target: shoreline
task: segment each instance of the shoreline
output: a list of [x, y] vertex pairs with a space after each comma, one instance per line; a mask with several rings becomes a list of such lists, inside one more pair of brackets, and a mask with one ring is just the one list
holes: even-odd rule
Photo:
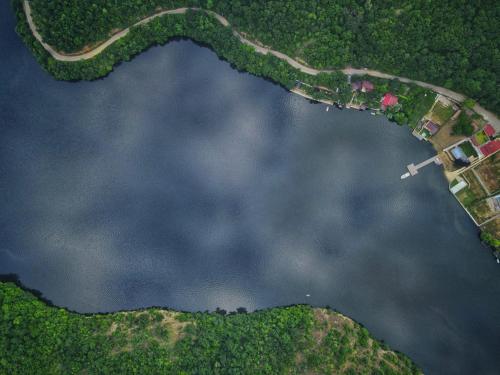
[[[233, 361], [245, 363], [238, 354], [242, 351], [259, 362], [263, 360], [267, 361], [267, 369], [300, 369], [304, 371], [323, 368], [320, 363], [305, 361], [296, 362], [296, 357], [306, 353], [315, 353], [326, 365], [336, 358], [336, 347], [323, 337], [341, 332], [336, 341], [346, 352], [348, 361], [360, 369], [378, 369], [390, 366], [399, 373], [423, 374], [422, 370], [413, 359], [401, 351], [393, 349], [381, 339], [376, 338], [362, 324], [328, 307], [315, 307], [305, 304], [273, 307], [247, 312], [244, 307], [230, 313], [218, 308], [212, 312], [188, 312], [159, 307], [150, 307], [103, 313], [82, 314], [46, 302], [37, 291], [24, 287], [18, 280], [3, 281], [0, 274], [0, 299], [5, 311], [0, 327], [6, 337], [0, 345], [6, 352], [6, 359], [0, 364], [0, 368], [15, 370], [7, 373], [24, 373], [35, 364], [37, 369], [53, 370], [56, 363], [58, 371], [47, 371], [53, 373], [65, 373], [63, 367], [82, 370], [89, 370], [93, 373], [109, 366], [124, 347], [134, 363], [140, 357], [141, 369], [156, 369], [144, 373], [200, 373], [191, 367], [193, 362], [201, 369], [219, 367], [229, 355]], [[129, 362], [118, 359], [110, 373], [129, 373]], [[217, 347], [224, 344], [232, 336], [237, 336], [238, 349], [217, 351]], [[390, 352], [392, 358], [361, 363], [359, 359], [366, 355], [367, 350], [377, 358]], [[207, 338], [215, 353], [206, 354]], [[269, 352], [264, 356], [256, 349], [265, 346]], [[159, 358], [169, 359], [158, 367]], [[47, 342], [51, 352], [42, 350]], [[339, 340], [343, 334], [352, 340]], [[40, 355], [51, 360], [40, 362]], [[30, 340], [18, 340], [27, 334]], [[188, 364], [183, 364], [182, 358], [189, 358]], [[260, 369], [260, 363], [256, 364], [255, 370]], [[340, 361], [339, 368], [343, 367], [344, 362]], [[280, 352], [283, 345], [288, 349]], [[30, 336], [34, 329], [37, 335]], [[18, 372], [23, 366], [27, 368]]]
[[[288, 56], [252, 42], [230, 28], [229, 22], [223, 17], [214, 12], [193, 8], [196, 12], [188, 13], [189, 8], [180, 8], [172, 10], [163, 10], [136, 23], [135, 26], [146, 25], [152, 20], [156, 20], [167, 30], [172, 24], [189, 26], [181, 31], [170, 32], [162, 41], [141, 38], [141, 34], [151, 32], [145, 27], [130, 27], [115, 34], [103, 44], [83, 55], [95, 57], [83, 60], [74, 55], [70, 57], [71, 61], [59, 62], [50, 51], [60, 55], [42, 41], [31, 18], [31, 9], [28, 0], [15, 0], [18, 23], [18, 32], [30, 48], [40, 64], [56, 79], [73, 81], [98, 79], [107, 75], [123, 61], [127, 61], [146, 50], [153, 45], [162, 45], [178, 38], [189, 39], [198, 44], [208, 47], [217, 54], [220, 59], [229, 62], [234, 69], [252, 74], [271, 81], [304, 98], [329, 105], [339, 105], [349, 109], [347, 98], [340, 96], [342, 92], [351, 94], [350, 76], [346, 79], [346, 71], [358, 75], [373, 74], [373, 81], [392, 82], [391, 76], [380, 72], [349, 68], [335, 71], [326, 70], [322, 71], [316, 70], [299, 63]], [[212, 19], [214, 27], [220, 27], [220, 34], [207, 38], [200, 31], [197, 23], [189, 25], [190, 17]], [[399, 77], [395, 79], [403, 78], [401, 82], [409, 87], [423, 87], [430, 92], [432, 85]], [[324, 85], [325, 80], [334, 80], [329, 84], [331, 101], [320, 92], [311, 91], [312, 87], [318, 89]], [[234, 52], [240, 50], [241, 43], [251, 46], [245, 53], [243, 60]], [[265, 69], [255, 69], [252, 63], [248, 64], [248, 60], [259, 62]], [[127, 36], [131, 43], [121, 43], [117, 45], [113, 42]], [[224, 43], [232, 38], [232, 49], [224, 50]], [[302, 82], [311, 88], [305, 90], [299, 89], [297, 82]], [[160, 17], [167, 14], [186, 15], [180, 18]], [[340, 94], [334, 94], [335, 87], [341, 87]], [[137, 48], [127, 49], [127, 44], [138, 46]], [[386, 115], [390, 120], [398, 122], [390, 114]], [[449, 177], [444, 169], [445, 178], [449, 181]], [[462, 99], [463, 95], [454, 92]], [[413, 108], [413, 104], [406, 108]], [[457, 103], [452, 97], [451, 101]], [[375, 105], [372, 101], [371, 108]], [[221, 37], [224, 41], [221, 45]]]
[[[131, 29], [148, 23], [164, 15], [185, 14], [189, 11], [199, 11], [210, 15], [216, 19], [222, 26], [230, 28], [234, 36], [238, 38], [240, 42], [253, 48], [255, 52], [265, 55], [272, 55], [287, 63], [291, 66], [306, 74], [315, 76], [322, 73], [327, 73], [340, 72], [347, 76], [355, 75], [360, 76], [366, 75], [379, 78], [391, 80], [396, 79], [404, 83], [411, 83], [424, 88], [429, 89], [448, 98], [457, 102], [463, 102], [467, 97], [463, 94], [452, 91], [445, 88], [428, 83], [403, 77], [393, 75], [365, 68], [359, 69], [350, 67], [334, 70], [320, 70], [305, 65], [285, 54], [263, 46], [244, 37], [242, 34], [231, 28], [231, 25], [226, 18], [212, 11], [208, 11], [200, 8], [191, 8], [185, 7], [169, 10], [162, 10], [157, 13], [147, 17], [124, 29], [116, 33], [106, 40], [89, 51], [82, 53], [78, 52], [70, 54], [66, 54], [58, 52], [48, 44], [44, 42], [42, 37], [39, 33], [33, 20], [31, 7], [28, 0], [22, 0], [23, 10], [30, 29], [34, 37], [55, 60], [65, 62], [76, 62], [84, 60], [88, 60], [98, 55], [117, 41], [128, 35]], [[497, 131], [500, 131], [500, 119], [493, 113], [476, 103], [473, 109], [494, 126]]]

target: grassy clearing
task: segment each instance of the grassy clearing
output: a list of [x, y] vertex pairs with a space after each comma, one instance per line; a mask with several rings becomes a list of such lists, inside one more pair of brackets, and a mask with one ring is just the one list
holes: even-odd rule
[[417, 93], [415, 98], [407, 105], [412, 107], [408, 108], [407, 112], [408, 118], [408, 125], [413, 129], [416, 127], [422, 118], [430, 109], [434, 103], [436, 98], [435, 94], [428, 91], [424, 91], [422, 90]]
[[431, 117], [432, 121], [440, 125], [444, 125], [452, 117], [455, 112], [453, 108], [450, 106], [445, 105], [439, 101], [438, 101], [433, 108], [432, 111]]

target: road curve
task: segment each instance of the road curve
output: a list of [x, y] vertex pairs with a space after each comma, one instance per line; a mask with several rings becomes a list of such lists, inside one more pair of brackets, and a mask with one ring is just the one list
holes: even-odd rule
[[[68, 54], [60, 53], [44, 42], [33, 21], [31, 8], [28, 0], [24, 0], [23, 5], [29, 26], [34, 36], [51, 56], [58, 61], [72, 62], [90, 59], [96, 56], [115, 42], [128, 34], [131, 28], [137, 26], [145, 24], [161, 16], [172, 14], [185, 14], [188, 10], [203, 11], [199, 8], [188, 8], [186, 7], [161, 11], [140, 21], [129, 27], [115, 34], [108, 39], [91, 50], [82, 53]], [[422, 87], [430, 89], [457, 102], [462, 102], [467, 97], [462, 94], [452, 91], [448, 89], [420, 81], [388, 74], [374, 70], [364, 69], [357, 69], [349, 67], [341, 70], [345, 75], [367, 75], [375, 77], [390, 79], [397, 79], [402, 82], [415, 84]], [[257, 53], [265, 54], [271, 54], [280, 59], [285, 61], [293, 67], [309, 75], [316, 75], [320, 73], [330, 73], [334, 70], [319, 70], [305, 65], [285, 54], [260, 45], [249, 40], [239, 33], [233, 30], [233, 33], [242, 43], [253, 47]], [[476, 104], [474, 110], [492, 124], [498, 133], [500, 131], [500, 121], [495, 114]], [[221, 23], [224, 27], [230, 27], [229, 21], [224, 17], [212, 11], [205, 11]]]

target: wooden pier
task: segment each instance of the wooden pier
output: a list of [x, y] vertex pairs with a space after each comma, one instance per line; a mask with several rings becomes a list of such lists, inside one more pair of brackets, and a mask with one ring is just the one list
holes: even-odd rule
[[418, 174], [418, 170], [432, 163], [436, 164], [437, 165], [441, 165], [442, 161], [440, 160], [438, 155], [435, 156], [424, 161], [416, 165], [414, 164], [413, 163], [407, 166], [408, 172], [402, 175], [401, 178], [402, 179]]

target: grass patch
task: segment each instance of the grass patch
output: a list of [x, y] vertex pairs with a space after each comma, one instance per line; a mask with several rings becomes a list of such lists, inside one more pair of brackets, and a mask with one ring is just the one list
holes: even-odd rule
[[450, 106], [445, 105], [439, 101], [438, 101], [434, 107], [432, 111], [432, 117], [441, 125], [445, 124], [453, 115], [455, 113], [454, 109]]
[[436, 95], [430, 91], [422, 90], [418, 90], [414, 98], [408, 100], [408, 104], [405, 108], [408, 118], [408, 126], [413, 129], [417, 126], [419, 122], [422, 118], [429, 110], [432, 106], [435, 101]]
[[481, 145], [489, 141], [489, 138], [483, 130], [481, 130], [481, 131], [475, 134], [474, 137], [478, 144], [479, 145]]
[[460, 147], [468, 158], [472, 156], [476, 157], [478, 156], [477, 153], [470, 142], [469, 143], [468, 141], [461, 144], [460, 143]]

